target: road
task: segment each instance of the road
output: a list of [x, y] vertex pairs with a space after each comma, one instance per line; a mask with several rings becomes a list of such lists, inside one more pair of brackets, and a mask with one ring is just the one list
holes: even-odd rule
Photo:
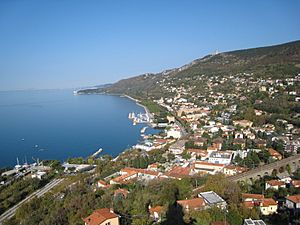
[[36, 191], [28, 196], [20, 202], [11, 208], [6, 211], [1, 215], [0, 216], [0, 223], [1, 225], [4, 221], [13, 217], [17, 209], [24, 203], [30, 200], [35, 197], [41, 197], [50, 190], [54, 187], [61, 183], [64, 179], [55, 179], [53, 180], [47, 184], [42, 188]]

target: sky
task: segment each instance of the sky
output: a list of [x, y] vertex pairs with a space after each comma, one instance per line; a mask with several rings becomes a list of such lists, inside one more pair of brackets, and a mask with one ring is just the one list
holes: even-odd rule
[[195, 59], [200, 58], [217, 50], [221, 52], [240, 49], [278, 44], [300, 39], [300, 1], [294, 0], [253, 0], [249, 1], [237, 0], [216, 1], [212, 0], [110, 0], [0, 0], [0, 90], [71, 88], [82, 87], [115, 82], [121, 79], [149, 72], [153, 73], [172, 68], [179, 67]]

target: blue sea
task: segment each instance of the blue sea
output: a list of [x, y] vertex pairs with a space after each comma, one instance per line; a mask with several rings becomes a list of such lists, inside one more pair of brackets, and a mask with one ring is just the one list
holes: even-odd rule
[[[103, 148], [102, 154], [108, 154], [115, 156], [136, 143], [141, 140], [140, 131], [143, 126], [142, 124], [134, 126], [128, 118], [129, 112], [144, 112], [144, 109], [131, 100], [123, 97], [106, 95], [73, 95], [73, 90], [44, 90], [38, 91], [18, 91], [0, 92], [0, 167], [16, 165], [17, 156], [21, 164], [25, 161], [31, 162], [35, 159], [57, 159], [63, 161], [70, 157], [86, 157], [96, 152], [99, 148]], [[147, 129], [147, 133], [157, 133], [157, 130]]]

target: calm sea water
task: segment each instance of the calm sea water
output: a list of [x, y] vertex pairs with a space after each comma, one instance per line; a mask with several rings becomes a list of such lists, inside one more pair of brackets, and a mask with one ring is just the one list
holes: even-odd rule
[[[85, 157], [97, 151], [100, 147], [104, 149], [102, 154], [109, 154], [116, 156], [125, 149], [135, 144], [141, 139], [140, 134], [140, 130], [144, 125], [133, 126], [128, 117], [128, 112], [144, 112], [143, 108], [139, 106], [134, 102], [126, 98], [116, 96], [100, 95], [73, 95], [71, 90], [46, 90], [41, 91], [28, 91], [0, 92], [0, 167], [15, 165], [17, 156], [22, 163], [26, 157], [29, 162], [33, 162], [32, 158], [65, 160], [69, 157]], [[147, 132], [157, 132], [150, 128]]]

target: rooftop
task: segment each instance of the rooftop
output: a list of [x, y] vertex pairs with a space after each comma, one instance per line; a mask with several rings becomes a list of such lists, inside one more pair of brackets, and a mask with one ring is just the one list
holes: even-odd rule
[[118, 218], [118, 215], [114, 213], [111, 209], [107, 208], [101, 208], [103, 209], [98, 209], [94, 211], [91, 215], [84, 219], [83, 219], [86, 224], [91, 225], [98, 225], [104, 222], [109, 219]]

